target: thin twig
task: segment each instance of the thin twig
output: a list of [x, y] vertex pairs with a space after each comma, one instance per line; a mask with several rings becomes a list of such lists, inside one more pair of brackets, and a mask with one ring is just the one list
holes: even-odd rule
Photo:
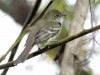
[[31, 27], [33, 25], [41, 18], [49, 7], [54, 1], [51, 0], [46, 7], [38, 17], [38, 19], [37, 17], [34, 22], [34, 19], [29, 26]]
[[[0, 57], [0, 62], [2, 62], [8, 54], [8, 53], [14, 49], [14, 47], [15, 47], [19, 44], [23, 37], [28, 31], [29, 27], [30, 26], [34, 24], [39, 18], [33, 21], [29, 24], [28, 23], [29, 26], [25, 28], [20, 34], [16, 41], [15, 42], [4, 55]], [[44, 10], [41, 14], [45, 12], [53, 2], [54, 1], [50, 1], [46, 8]], [[43, 15], [38, 16], [41, 17]]]
[[[30, 12], [24, 24], [24, 26], [21, 32], [23, 32], [23, 31], [31, 21], [32, 19], [35, 15], [41, 3], [41, 0], [37, 0], [36, 4], [35, 5]], [[13, 50], [11, 52], [10, 56], [8, 60], [8, 62], [12, 61], [17, 51], [18, 46], [20, 42], [13, 48]], [[6, 69], [5, 68], [1, 75], [6, 75], [7, 72], [9, 68]]]
[[34, 7], [32, 8], [24, 24], [24, 26], [22, 30], [23, 31], [31, 21], [36, 14], [38, 10], [39, 6], [40, 8], [41, 0], [37, 0]]
[[[65, 43], [67, 43], [78, 38], [90, 33], [96, 31], [100, 29], [100, 25], [97, 26], [90, 29], [88, 29], [81, 31], [81, 32], [69, 37], [67, 37], [56, 43], [51, 45], [49, 45], [42, 49], [38, 50], [37, 51], [30, 54], [29, 55], [27, 59], [29, 59], [33, 57], [43, 53], [52, 49], [53, 48], [57, 47]], [[0, 69], [5, 69], [6, 68], [16, 66], [12, 63], [15, 61], [10, 61], [12, 62], [9, 62], [5, 64], [0, 65]]]

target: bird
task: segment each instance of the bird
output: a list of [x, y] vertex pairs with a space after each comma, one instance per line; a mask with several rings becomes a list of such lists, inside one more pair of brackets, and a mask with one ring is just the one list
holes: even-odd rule
[[49, 39], [55, 36], [60, 32], [61, 26], [60, 20], [64, 15], [64, 14], [60, 12], [61, 11], [54, 9], [50, 9], [52, 10], [47, 11], [42, 18], [37, 21], [30, 31], [29, 35], [26, 41], [24, 50], [22, 52], [14, 62], [14, 65], [18, 65], [16, 64], [22, 63], [26, 60], [29, 54], [29, 53], [34, 45], [38, 44], [42, 44], [46, 43]]

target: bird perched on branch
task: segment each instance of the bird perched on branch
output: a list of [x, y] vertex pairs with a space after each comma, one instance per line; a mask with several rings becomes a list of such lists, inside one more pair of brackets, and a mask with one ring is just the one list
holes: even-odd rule
[[38, 44], [42, 44], [43, 43], [44, 44], [45, 43], [51, 38], [57, 35], [59, 32], [61, 28], [61, 25], [60, 20], [62, 16], [64, 16], [64, 14], [63, 14], [59, 11], [54, 9], [49, 10], [39, 21], [37, 21], [31, 30], [25, 45], [25, 47], [23, 51], [14, 62], [14, 65], [16, 65], [25, 61], [27, 58], [29, 54], [29, 53], [34, 45]]

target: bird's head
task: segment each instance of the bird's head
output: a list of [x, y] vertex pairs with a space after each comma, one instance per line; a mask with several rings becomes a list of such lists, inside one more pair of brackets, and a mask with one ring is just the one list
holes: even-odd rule
[[48, 11], [43, 17], [44, 19], [56, 22], [59, 22], [61, 18], [61, 17], [66, 16], [59, 11], [54, 9], [52, 9]]

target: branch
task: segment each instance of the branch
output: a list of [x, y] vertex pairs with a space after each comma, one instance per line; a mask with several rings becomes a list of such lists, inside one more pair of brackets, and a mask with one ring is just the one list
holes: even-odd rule
[[[28, 23], [28, 27], [27, 27], [21, 32], [19, 36], [15, 42], [4, 55], [0, 57], [0, 62], [2, 62], [8, 54], [9, 52], [13, 50], [17, 45], [18, 47], [18, 45], [22, 39], [25, 34], [27, 33], [30, 26], [34, 25], [35, 22], [41, 17], [43, 16], [41, 15], [35, 20], [33, 20], [29, 25]], [[54, 1], [50, 1], [46, 8], [44, 10], [41, 14], [43, 14], [49, 7]]]
[[35, 24], [44, 14], [49, 7], [54, 1], [51, 0], [43, 11], [38, 17], [39, 18], [36, 18], [35, 22], [33, 18], [33, 20], [29, 26], [31, 26]]
[[[32, 19], [35, 15], [41, 3], [41, 0], [37, 0], [36, 4], [35, 5], [30, 12], [23, 26], [24, 26], [21, 32], [22, 34], [23, 31], [31, 21]], [[18, 46], [20, 42], [13, 48], [13, 49], [8, 60], [8, 62], [12, 61], [17, 51]], [[6, 75], [7, 72], [9, 68], [6, 69], [5, 68], [1, 75]]]
[[[81, 47], [79, 45], [81, 39], [82, 41], [82, 38], [78, 39], [77, 39], [71, 42], [66, 44], [65, 50], [64, 50], [61, 64], [61, 70], [60, 74], [63, 75], [74, 75], [75, 71], [78, 66], [74, 66], [76, 65], [75, 62], [75, 57], [74, 59], [75, 55], [76, 55], [80, 52], [81, 48], [80, 50]], [[89, 0], [77, 0], [75, 6], [74, 16], [72, 21], [70, 25], [71, 25], [69, 31], [70, 29], [69, 34], [68, 36], [71, 36], [80, 32], [83, 30], [85, 21], [86, 19], [89, 6]]]
[[[56, 43], [55, 44], [49, 45], [42, 49], [36, 51], [30, 54], [29, 53], [28, 59], [32, 58], [33, 57], [43, 53], [52, 49], [53, 48], [57, 47], [65, 43], [67, 43], [78, 38], [90, 33], [96, 31], [100, 29], [100, 25], [99, 25], [95, 27], [92, 27], [94, 28], [84, 30], [79, 33], [76, 34], [69, 37], [67, 37]], [[0, 69], [5, 69], [6, 68], [16, 66], [12, 63], [15, 61], [10, 61], [12, 62], [9, 62], [5, 64], [0, 65]]]
[[34, 7], [33, 7], [28, 16], [24, 24], [24, 26], [22, 30], [23, 31], [31, 21], [34, 16], [36, 15], [37, 11], [40, 6], [41, 2], [41, 0], [37, 0]]

